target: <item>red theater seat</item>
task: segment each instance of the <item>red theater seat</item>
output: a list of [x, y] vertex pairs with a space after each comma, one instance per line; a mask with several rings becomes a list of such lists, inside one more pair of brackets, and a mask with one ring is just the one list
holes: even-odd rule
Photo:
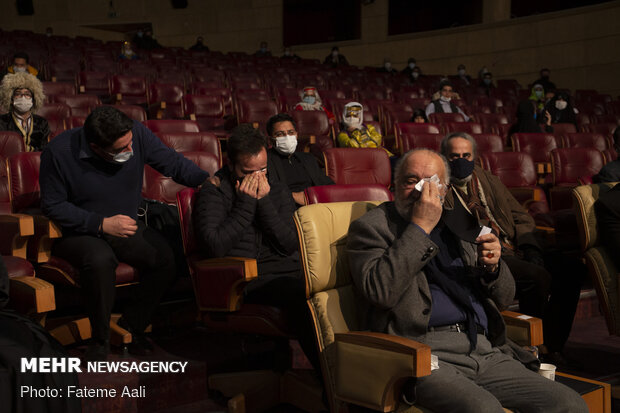
[[65, 104], [71, 108], [71, 115], [85, 117], [89, 115], [92, 110], [96, 107], [101, 105], [101, 100], [95, 95], [82, 94], [78, 95], [58, 95], [54, 97], [56, 102]]
[[568, 148], [572, 148], [589, 147], [597, 149], [602, 152], [610, 148], [609, 140], [605, 135], [598, 133], [568, 133], [563, 136], [563, 147]]
[[429, 121], [432, 123], [444, 124], [450, 122], [465, 122], [465, 119], [462, 114], [458, 113], [431, 113], [429, 116]]
[[189, 132], [199, 132], [199, 128], [197, 122], [192, 120], [147, 120], [142, 123], [154, 133], [156, 134], [160, 133]]
[[549, 157], [552, 150], [558, 147], [554, 134], [538, 133], [515, 133], [511, 138], [513, 150], [517, 152], [523, 152], [527, 153], [531, 156], [535, 163], [543, 166], [538, 166], [539, 170], [539, 173], [546, 173], [550, 172]]
[[220, 142], [215, 134], [207, 132], [177, 132], [175, 133], [158, 133], [157, 135], [165, 145], [179, 152], [206, 152], [216, 156], [221, 167], [222, 157]]
[[504, 150], [503, 145], [503, 139], [499, 135], [488, 133], [483, 133], [481, 134], [472, 134], [472, 136], [476, 142], [477, 148], [478, 153], [493, 152], [501, 152]]
[[554, 186], [550, 190], [550, 198], [552, 210], [568, 209], [572, 207], [572, 199], [571, 190], [580, 184], [579, 179], [585, 176], [592, 176], [598, 173], [605, 163], [604, 156], [599, 150], [592, 148], [560, 148], [551, 151], [552, 181]]
[[113, 75], [111, 83], [111, 93], [117, 104], [118, 103], [136, 105], [144, 105], [148, 103], [147, 90], [147, 85], [145, 77], [143, 76]]
[[389, 201], [393, 200], [393, 195], [385, 186], [378, 184], [350, 184], [348, 185], [328, 185], [308, 187], [303, 191], [308, 205], [311, 204], [333, 202], [372, 201]]
[[83, 71], [79, 73], [78, 78], [79, 89], [81, 93], [93, 94], [100, 97], [109, 98], [111, 91], [111, 81], [109, 72]]
[[336, 184], [379, 184], [389, 188], [391, 182], [391, 170], [389, 158], [387, 154], [383, 149], [375, 148], [330, 148], [323, 152], [326, 173]]
[[307, 146], [310, 141], [310, 136], [314, 136], [316, 139], [316, 145], [321, 151], [333, 147], [333, 137], [334, 133], [333, 128], [330, 124], [326, 113], [322, 111], [302, 111], [294, 110], [291, 114], [296, 124], [296, 128], [298, 133], [299, 146], [302, 151]]
[[152, 83], [149, 87], [149, 98], [151, 118], [158, 119], [165, 119], [184, 118], [183, 101], [184, 88], [183, 84], [163, 83]]
[[445, 133], [460, 132], [464, 132], [470, 134], [482, 134], [482, 127], [479, 123], [469, 122], [447, 122], [443, 124]]
[[146, 111], [140, 106], [134, 105], [126, 105], [118, 104], [113, 106], [121, 111], [134, 120], [141, 122], [147, 121]]
[[43, 91], [47, 102], [53, 102], [56, 95], [75, 95], [76, 91], [75, 84], [70, 82], [42, 82], [43, 86]]
[[442, 139], [443, 140], [444, 136], [440, 134], [412, 133], [403, 133], [399, 135], [399, 147], [402, 155], [410, 150], [418, 148], [424, 148], [439, 152]]

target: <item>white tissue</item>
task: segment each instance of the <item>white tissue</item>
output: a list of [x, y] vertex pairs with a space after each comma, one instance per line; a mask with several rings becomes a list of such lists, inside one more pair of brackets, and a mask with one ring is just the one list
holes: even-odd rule
[[478, 237], [488, 234], [492, 232], [492, 229], [486, 226], [482, 226], [480, 233], [479, 232]]
[[433, 182], [438, 186], [438, 190], [442, 188], [439, 177], [435, 174], [429, 178], [425, 178], [421, 180], [415, 185], [415, 189], [421, 192], [425, 182]]

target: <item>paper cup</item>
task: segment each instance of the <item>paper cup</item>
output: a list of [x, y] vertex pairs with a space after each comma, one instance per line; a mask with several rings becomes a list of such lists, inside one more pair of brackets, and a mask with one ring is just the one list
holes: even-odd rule
[[555, 380], [555, 374], [556, 366], [552, 364], [546, 363], [541, 363], [538, 373], [544, 377], [551, 380]]

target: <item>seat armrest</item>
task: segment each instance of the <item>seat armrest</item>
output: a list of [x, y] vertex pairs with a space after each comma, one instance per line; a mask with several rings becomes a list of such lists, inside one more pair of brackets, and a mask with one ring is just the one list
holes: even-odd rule
[[55, 310], [55, 300], [54, 287], [48, 282], [41, 279], [30, 276], [20, 276], [10, 278], [10, 306], [22, 314], [41, 314]]
[[0, 234], [3, 234], [0, 238], [0, 254], [15, 256], [26, 259], [27, 255], [28, 238], [34, 234], [34, 225], [32, 216], [22, 214], [5, 214], [0, 216]]
[[343, 401], [385, 412], [395, 410], [400, 400], [400, 396], [403, 385], [408, 378], [430, 375], [431, 371], [431, 350], [428, 346], [406, 338], [387, 334], [372, 332], [350, 332], [335, 334], [336, 362], [336, 396]]
[[200, 311], [234, 311], [238, 310], [242, 302], [243, 290], [246, 284], [258, 277], [257, 264], [255, 259], [242, 257], [226, 257], [220, 258], [197, 260], [189, 259], [195, 294]]
[[543, 344], [543, 333], [542, 320], [539, 318], [529, 316], [515, 312], [509, 311], [503, 311], [502, 315], [506, 324], [508, 338], [519, 345], [524, 346], [537, 346]]
[[43, 263], [49, 261], [51, 254], [52, 245], [54, 240], [62, 237], [62, 232], [59, 226], [53, 221], [42, 215], [33, 215], [32, 217], [34, 221], [34, 234], [28, 244], [27, 256], [29, 261], [36, 263]]

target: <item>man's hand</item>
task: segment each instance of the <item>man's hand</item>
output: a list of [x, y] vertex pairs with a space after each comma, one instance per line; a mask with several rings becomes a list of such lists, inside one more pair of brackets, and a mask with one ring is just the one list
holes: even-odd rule
[[116, 216], [108, 217], [104, 218], [102, 224], [102, 228], [103, 233], [118, 237], [126, 238], [135, 234], [137, 230], [137, 224], [135, 220], [128, 216], [122, 215], [114, 215]]
[[301, 192], [293, 192], [292, 195], [296, 204], [301, 205], [306, 205], [306, 201], [305, 196], [303, 191], [299, 191]]
[[244, 194], [256, 199], [258, 190], [258, 177], [253, 173], [245, 176], [241, 182], [238, 181], [236, 185], [236, 190], [238, 194]]
[[269, 194], [270, 190], [270, 187], [266, 174], [262, 172], [259, 172], [255, 173], [257, 176], [258, 186], [257, 195], [257, 199], [261, 199]]
[[[432, 231], [439, 221], [442, 213], [442, 208], [441, 197], [436, 183], [426, 181], [423, 186], [420, 197], [413, 203], [411, 217], [411, 222], [419, 226], [428, 234]], [[414, 188], [413, 193], [418, 192]]]
[[499, 260], [501, 256], [501, 245], [496, 235], [491, 233], [477, 237], [476, 241], [478, 244], [477, 248], [478, 258], [478, 262], [490, 272], [496, 271]]

